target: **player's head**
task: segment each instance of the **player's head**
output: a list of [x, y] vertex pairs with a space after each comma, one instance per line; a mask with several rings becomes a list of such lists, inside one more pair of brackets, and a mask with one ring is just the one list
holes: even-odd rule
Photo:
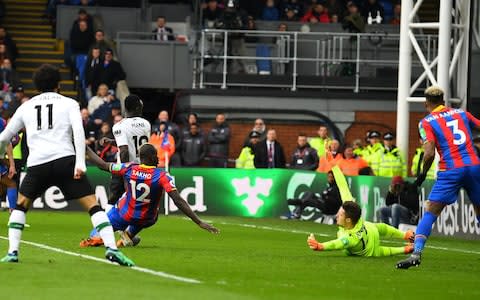
[[139, 96], [138, 96], [134, 94], [129, 94], [125, 99], [125, 105], [126, 115], [129, 116], [138, 116], [142, 115], [143, 107], [143, 103]]
[[342, 204], [342, 205], [337, 213], [336, 217], [337, 219], [337, 224], [347, 229], [350, 229], [354, 227], [357, 223], [361, 216], [361, 209], [359, 205], [355, 202], [353, 201], [347, 201]]
[[144, 144], [140, 147], [139, 152], [140, 162], [145, 165], [152, 166], [157, 166], [158, 162], [157, 151], [155, 147], [151, 144], [148, 143]]
[[442, 89], [440, 87], [436, 86], [431, 86], [425, 90], [424, 94], [426, 99], [426, 103], [425, 103], [427, 110], [431, 111], [432, 110], [438, 106], [444, 104], [444, 93]]
[[33, 76], [33, 79], [36, 89], [42, 93], [47, 92], [53, 92], [58, 91], [59, 87], [60, 78], [60, 74], [58, 69], [52, 65], [48, 64], [43, 64], [36, 70]]

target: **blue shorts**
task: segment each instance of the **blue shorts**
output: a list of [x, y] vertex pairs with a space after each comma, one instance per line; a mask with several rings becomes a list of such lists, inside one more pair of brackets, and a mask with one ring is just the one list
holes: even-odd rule
[[444, 171], [439, 171], [437, 174], [437, 179], [429, 195], [429, 200], [446, 204], [453, 204], [457, 199], [460, 188], [464, 188], [471, 202], [475, 205], [480, 205], [480, 165], [470, 166]]
[[[132, 237], [138, 234], [140, 231], [153, 225], [157, 222], [155, 221], [148, 221], [140, 223], [141, 222], [129, 222], [124, 219], [120, 216], [119, 211], [117, 207], [113, 207], [107, 214], [109, 220], [112, 226], [114, 231], [119, 231], [117, 230], [125, 231], [128, 227], [128, 231]], [[98, 236], [98, 231], [94, 228], [90, 233], [90, 237]]]

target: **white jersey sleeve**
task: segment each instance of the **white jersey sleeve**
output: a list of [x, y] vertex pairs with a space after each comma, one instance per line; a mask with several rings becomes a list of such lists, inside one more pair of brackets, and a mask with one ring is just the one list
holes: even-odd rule
[[72, 127], [73, 135], [73, 140], [75, 148], [76, 155], [75, 165], [75, 169], [78, 169], [84, 172], [86, 171], [85, 154], [86, 145], [85, 142], [85, 134], [82, 121], [80, 112], [80, 108], [78, 104], [73, 104], [70, 109], [69, 115], [70, 121]]
[[129, 162], [135, 162], [140, 163], [139, 159], [138, 150], [142, 144], [148, 143], [150, 135], [151, 129], [151, 124], [146, 120], [140, 117], [129, 117], [131, 118], [126, 118], [121, 121], [113, 126], [113, 131], [117, 146], [127, 146], [129, 154]]

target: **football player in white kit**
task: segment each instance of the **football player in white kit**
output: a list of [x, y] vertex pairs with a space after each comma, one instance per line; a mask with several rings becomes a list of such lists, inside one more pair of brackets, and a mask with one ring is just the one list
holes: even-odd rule
[[[140, 163], [139, 154], [139, 149], [143, 144], [148, 143], [151, 132], [151, 125], [148, 121], [141, 117], [143, 112], [143, 102], [137, 95], [131, 94], [125, 98], [125, 113], [126, 117], [112, 127], [116, 145], [119, 149], [119, 155], [117, 159], [117, 163], [122, 163], [131, 162]], [[123, 177], [121, 176], [112, 175], [112, 178], [110, 188], [110, 194], [108, 202], [110, 205], [114, 205], [121, 197], [125, 190]]]
[[38, 197], [49, 187], [54, 185], [59, 187], [66, 199], [78, 199], [81, 205], [89, 212], [93, 226], [98, 230], [105, 243], [106, 249], [105, 255], [107, 259], [125, 266], [134, 266], [133, 262], [117, 249], [113, 230], [110, 222], [106, 214], [98, 204], [92, 188], [85, 175], [86, 168], [85, 159], [85, 136], [80, 113], [79, 104], [73, 99], [58, 94], [60, 78], [59, 69], [44, 63], [35, 73], [33, 79], [36, 87], [41, 93], [20, 106], [0, 136], [0, 154], [4, 154], [6, 145], [10, 143], [11, 138], [24, 127], [28, 136], [28, 143], [29, 152], [26, 175], [20, 187], [17, 203], [9, 218], [9, 249], [7, 255], [0, 262], [18, 262], [18, 252], [22, 233], [26, 220], [26, 214], [33, 200]]

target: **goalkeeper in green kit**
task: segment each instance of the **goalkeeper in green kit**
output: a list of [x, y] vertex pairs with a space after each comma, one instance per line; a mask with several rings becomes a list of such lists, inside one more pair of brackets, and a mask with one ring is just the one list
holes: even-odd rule
[[[317, 251], [344, 250], [347, 255], [366, 256], [371, 256], [378, 257], [412, 253], [413, 249], [414, 232], [410, 230], [405, 233], [389, 225], [382, 223], [373, 223], [365, 221], [361, 218], [361, 209], [359, 205], [352, 201], [347, 201], [343, 203], [336, 216], [339, 227], [337, 234], [337, 239], [322, 243], [315, 240], [313, 233], [308, 237], [307, 242], [311, 249]], [[409, 242], [408, 246], [400, 247], [386, 247], [380, 245], [380, 237], [391, 238], [397, 238], [405, 240]]]

